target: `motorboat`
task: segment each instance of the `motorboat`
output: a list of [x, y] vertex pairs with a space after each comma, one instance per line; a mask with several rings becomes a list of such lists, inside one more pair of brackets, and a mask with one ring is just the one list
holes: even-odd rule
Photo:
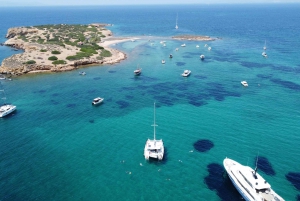
[[248, 87], [248, 83], [245, 81], [241, 81], [241, 84], [246, 87]]
[[163, 44], [164, 48], [166, 45], [164, 42]]
[[138, 69], [134, 70], [134, 74], [138, 76], [139, 75], [141, 74], [142, 69], [138, 67], [136, 68]]
[[182, 74], [183, 77], [188, 77], [190, 75], [191, 71], [189, 70], [184, 70], [184, 72]]
[[165, 60], [162, 60], [162, 64], [165, 64]]
[[208, 47], [209, 52], [211, 49], [211, 47]]
[[103, 102], [104, 100], [104, 98], [98, 97], [94, 99], [93, 100], [92, 105], [97, 105]]
[[134, 71], [135, 76], [136, 75], [140, 75], [141, 74], [141, 70], [143, 70], [139, 68], [135, 70]]
[[7, 104], [0, 106], [0, 118], [5, 116], [15, 111], [16, 110], [16, 106], [8, 104]]
[[204, 47], [207, 47], [209, 45], [205, 44]]
[[[5, 116], [15, 111], [16, 110], [16, 106], [15, 106], [11, 104], [7, 104], [5, 101], [1, 107], [0, 105], [0, 118]], [[5, 92], [4, 89], [1, 89], [0, 91], [2, 92], [3, 96], [3, 98], [1, 99], [6, 100]]]
[[171, 54], [170, 53], [169, 58], [173, 58], [173, 55]]
[[262, 55], [263, 57], [267, 57], [267, 56], [266, 52], [263, 52]]
[[186, 47], [186, 44], [182, 44], [181, 47]]
[[200, 59], [203, 60], [205, 59], [205, 56], [204, 55], [200, 55]]
[[244, 199], [248, 201], [284, 201], [284, 199], [277, 194], [271, 187], [271, 186], [262, 176], [257, 173], [257, 166], [254, 171], [251, 167], [242, 165], [234, 160], [227, 158], [225, 158], [223, 162], [224, 167], [230, 179], [235, 187]]
[[199, 45], [196, 45], [196, 48], [199, 48]]
[[155, 102], [154, 104], [154, 124], [152, 125], [154, 128], [154, 136], [153, 140], [151, 139], [147, 139], [146, 144], [145, 142], [144, 155], [145, 159], [148, 160], [151, 158], [154, 159], [163, 160], [164, 154], [164, 144], [162, 139], [158, 140], [156, 138], [156, 132], [155, 127], [157, 126], [155, 123]]
[[86, 73], [84, 72], [79, 72], [79, 75], [86, 75]]
[[180, 49], [178, 48], [174, 49], [177, 51]]

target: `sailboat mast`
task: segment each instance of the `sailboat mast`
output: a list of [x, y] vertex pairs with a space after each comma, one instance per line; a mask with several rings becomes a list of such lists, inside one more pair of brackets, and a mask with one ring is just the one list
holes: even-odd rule
[[154, 128], [154, 141], [156, 137], [155, 134], [156, 136], [156, 131], [155, 127], [157, 126], [155, 123], [155, 101], [154, 104], [154, 126], [153, 124]]

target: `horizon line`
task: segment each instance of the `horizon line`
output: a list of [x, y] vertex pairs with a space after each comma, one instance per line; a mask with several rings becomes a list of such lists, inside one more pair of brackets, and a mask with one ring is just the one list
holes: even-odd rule
[[300, 4], [300, 2], [281, 2], [277, 1], [279, 2], [260, 2], [254, 3], [248, 2], [244, 2], [238, 3], [240, 2], [234, 3], [186, 3], [166, 4], [79, 4], [75, 5], [63, 4], [59, 4], [35, 5], [2, 5], [2, 9], [4, 7], [59, 7], [68, 6], [72, 7], [87, 6], [169, 6], [182, 5], [180, 6], [189, 5], [208, 5], [206, 6], [213, 5], [265, 5], [287, 4]]

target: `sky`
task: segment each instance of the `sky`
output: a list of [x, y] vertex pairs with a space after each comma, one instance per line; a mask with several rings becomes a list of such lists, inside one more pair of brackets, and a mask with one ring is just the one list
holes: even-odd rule
[[250, 4], [259, 3], [300, 3], [300, 0], [0, 0], [0, 5], [3, 6], [60, 6], [67, 5], [71, 6], [71, 5], [75, 6], [84, 5], [144, 5], [151, 4], [155, 5], [156, 4], [225, 4], [235, 4], [252, 3]]

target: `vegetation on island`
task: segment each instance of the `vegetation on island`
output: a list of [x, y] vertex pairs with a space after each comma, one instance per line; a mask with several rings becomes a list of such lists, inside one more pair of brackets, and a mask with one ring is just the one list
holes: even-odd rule
[[[101, 38], [106, 37], [106, 36], [102, 34], [103, 27], [95, 25], [75, 25], [59, 24], [55, 25], [43, 25], [28, 27], [27, 28], [36, 30], [35, 33], [22, 34], [17, 37], [25, 42], [38, 43], [43, 45], [57, 45], [69, 49], [71, 45], [74, 50], [74, 46], [78, 50], [75, 55], [71, 55], [66, 57], [65, 59], [71, 61], [80, 60], [85, 58], [89, 58], [95, 55], [97, 59], [102, 59], [105, 57], [109, 57], [113, 54], [107, 50], [97, 44], [97, 43], [101, 42]], [[50, 51], [51, 53], [57, 55], [62, 53], [55, 49], [49, 50], [49, 48], [45, 48], [40, 50], [40, 52], [45, 52]], [[52, 56], [47, 59], [49, 60], [56, 61], [56, 64], [60, 63], [64, 63], [67, 61], [61, 60], [61, 61], [56, 57]]]

